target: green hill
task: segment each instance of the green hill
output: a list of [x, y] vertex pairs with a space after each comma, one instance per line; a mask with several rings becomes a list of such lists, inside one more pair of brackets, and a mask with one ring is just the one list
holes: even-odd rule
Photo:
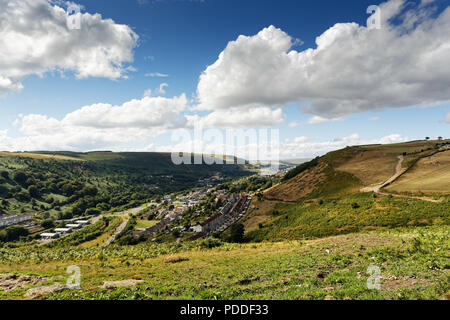
[[296, 239], [306, 239], [371, 230], [399, 227], [426, 225], [448, 225], [450, 208], [450, 159], [450, 150], [444, 145], [450, 142], [446, 141], [416, 141], [399, 144], [348, 147], [344, 149], [331, 152], [321, 157], [300, 165], [289, 172], [281, 183], [265, 191], [262, 201], [255, 201], [244, 222], [247, 232], [246, 236], [249, 241]]
[[59, 218], [66, 218], [76, 215], [84, 214], [89, 208], [102, 211], [121, 210], [139, 205], [168, 193], [179, 191], [196, 186], [199, 180], [220, 173], [225, 180], [250, 174], [248, 166], [228, 165], [177, 165], [173, 164], [170, 153], [124, 153], [102, 152], [79, 153], [69, 152], [41, 152], [37, 153], [1, 153], [0, 158], [0, 214], [35, 213], [45, 212]]

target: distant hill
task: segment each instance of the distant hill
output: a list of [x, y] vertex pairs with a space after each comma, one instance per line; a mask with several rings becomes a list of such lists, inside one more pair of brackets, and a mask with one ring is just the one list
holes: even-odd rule
[[204, 179], [220, 174], [222, 181], [228, 181], [234, 178], [254, 174], [249, 171], [250, 165], [220, 165], [216, 164], [184, 165], [175, 165], [172, 161], [170, 153], [125, 152], [118, 153], [101, 151], [84, 153], [67, 152], [42, 152], [0, 153], [0, 214], [47, 212], [57, 218], [65, 218], [85, 213], [89, 208], [102, 211], [115, 210], [136, 206], [166, 194], [205, 185]]

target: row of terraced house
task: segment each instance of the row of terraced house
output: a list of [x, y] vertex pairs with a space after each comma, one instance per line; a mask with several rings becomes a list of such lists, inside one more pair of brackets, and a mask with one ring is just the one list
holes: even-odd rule
[[246, 213], [250, 205], [252, 198], [244, 193], [238, 196], [233, 195], [229, 198], [225, 206], [220, 211], [201, 223], [197, 229], [198, 233], [189, 239], [194, 240], [204, 237], [208, 237], [212, 235], [217, 232], [223, 232], [234, 223], [241, 219]]

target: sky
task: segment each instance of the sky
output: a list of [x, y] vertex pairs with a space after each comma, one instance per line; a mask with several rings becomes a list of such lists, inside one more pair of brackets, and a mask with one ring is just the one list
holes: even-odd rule
[[[450, 9], [446, 0], [332, 1], [258, 0], [82, 0], [75, 2], [40, 0], [0, 0], [0, 151], [64, 150], [77, 151], [109, 150], [116, 151], [191, 151], [227, 153], [231, 144], [238, 156], [253, 158], [259, 149], [269, 148], [276, 142], [282, 159], [316, 156], [350, 145], [400, 142], [428, 137], [450, 137]], [[250, 138], [232, 143], [225, 138], [232, 133], [238, 137], [258, 131], [257, 140]], [[269, 136], [266, 142], [259, 134], [265, 131]], [[377, 11], [367, 10], [370, 5], [378, 5]]]

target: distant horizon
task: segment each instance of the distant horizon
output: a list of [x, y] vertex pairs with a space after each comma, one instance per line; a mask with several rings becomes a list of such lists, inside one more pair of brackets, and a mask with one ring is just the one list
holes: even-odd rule
[[[189, 153], [192, 155], [199, 155], [208, 156], [211, 154], [205, 153], [200, 154], [196, 153], [179, 151], [168, 152], [148, 151], [122, 151], [100, 150], [96, 150], [81, 152], [83, 151], [57, 150], [47, 150], [25, 151], [0, 151], [0, 152], [7, 153], [32, 153], [36, 154], [45, 153], [51, 154], [52, 153], [71, 153], [78, 154], [101, 153], [147, 153], [165, 154], [178, 153]], [[382, 143], [372, 144], [350, 145], [344, 147], [359, 147], [381, 145], [385, 145], [404, 144], [413, 142], [424, 141], [436, 142], [443, 141], [450, 141], [450, 138], [443, 137], [442, 139], [429, 139], [411, 140], [403, 142], [395, 143]], [[337, 148], [320, 155], [319, 154], [308, 157], [288, 158], [281, 158], [277, 160], [286, 162], [298, 160], [312, 160], [313, 158], [322, 156], [327, 153], [339, 150], [344, 148]], [[276, 161], [269, 159], [252, 159], [244, 158], [237, 156], [232, 156], [224, 154], [218, 154], [214, 157], [234, 157], [237, 159], [243, 159], [244, 161], [255, 162], [265, 162]]]

